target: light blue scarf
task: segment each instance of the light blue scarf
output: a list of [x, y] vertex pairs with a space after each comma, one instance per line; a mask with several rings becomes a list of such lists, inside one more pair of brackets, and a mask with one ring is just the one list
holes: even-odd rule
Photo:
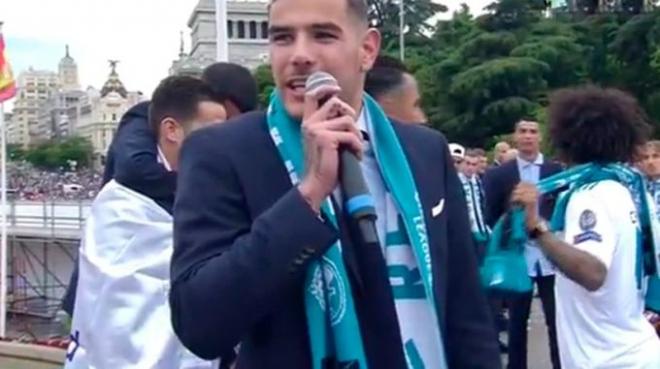
[[[555, 232], [564, 230], [566, 208], [570, 198], [575, 192], [593, 187], [596, 183], [605, 180], [613, 180], [619, 182], [629, 190], [634, 201], [641, 227], [638, 232], [637, 243], [637, 253], [635, 274], [638, 288], [642, 289], [645, 276], [660, 276], [660, 231], [653, 206], [650, 206], [643, 176], [625, 165], [617, 164], [600, 165], [594, 164], [584, 164], [572, 168], [542, 180], [537, 185], [540, 194], [559, 193], [550, 224], [551, 231]], [[523, 258], [523, 250], [527, 237], [524, 221], [524, 211], [519, 207], [515, 207], [498, 221], [494, 229], [482, 274], [482, 282], [489, 288], [525, 292], [532, 289], [527, 273], [497, 273], [501, 268], [492, 261], [501, 259], [504, 254], [507, 258]], [[649, 302], [649, 297], [658, 294], [652, 286], [647, 291], [647, 303], [654, 305], [658, 302]], [[505, 276], [508, 280], [495, 280], [494, 275]], [[508, 263], [517, 263], [510, 259]]]
[[[341, 243], [338, 241], [328, 249], [325, 255], [310, 266], [305, 283], [305, 303], [314, 369], [321, 369], [325, 359], [332, 359], [341, 364], [357, 364], [360, 369], [368, 369], [364, 348], [350, 284], [342, 258]], [[373, 123], [371, 138], [380, 171], [387, 188], [391, 191], [402, 218], [421, 273], [424, 287], [434, 311], [438, 311], [434, 297], [431, 258], [423, 210], [413, 176], [404, 153], [392, 126], [388, 119], [376, 102], [365, 93], [363, 105]], [[293, 185], [298, 183], [304, 172], [304, 159], [299, 121], [289, 116], [278, 94], [273, 92], [268, 110], [267, 121], [271, 136], [288, 171]], [[337, 227], [337, 218], [329, 198], [322, 206], [322, 213]]]

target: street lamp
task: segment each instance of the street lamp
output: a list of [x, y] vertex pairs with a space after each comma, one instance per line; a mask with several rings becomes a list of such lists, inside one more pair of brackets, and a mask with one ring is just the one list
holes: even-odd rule
[[400, 54], [400, 58], [403, 62], [405, 58], [405, 37], [404, 33], [405, 23], [405, 15], [404, 0], [399, 0], [399, 32]]

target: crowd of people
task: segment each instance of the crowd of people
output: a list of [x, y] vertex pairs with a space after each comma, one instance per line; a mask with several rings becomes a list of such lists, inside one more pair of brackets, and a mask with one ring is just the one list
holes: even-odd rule
[[[563, 310], [579, 316], [573, 304], [580, 304], [585, 311], [598, 317], [601, 308], [609, 314], [616, 310], [629, 315], [613, 318], [619, 320], [610, 324], [625, 326], [632, 323], [630, 306], [613, 303], [607, 307], [606, 299], [618, 299], [625, 294], [631, 297], [637, 292], [628, 287], [614, 286], [622, 281], [613, 281], [624, 276], [611, 277], [607, 287], [601, 289], [599, 293], [608, 298], [598, 298], [599, 307], [569, 300], [580, 298], [581, 292], [573, 285], [566, 287], [565, 277], [557, 263], [537, 240], [529, 239], [525, 244], [524, 254], [529, 276], [536, 287], [525, 294], [503, 299], [496, 295], [489, 296], [496, 329], [507, 332], [508, 343], [499, 341], [500, 350], [508, 354], [508, 368], [527, 368], [527, 335], [532, 297], [535, 290], [541, 301], [549, 338], [549, 349], [553, 369], [561, 368], [560, 352], [572, 351], [571, 365], [583, 365], [594, 357], [606, 357], [605, 353], [590, 349], [587, 336], [573, 337], [571, 342], [562, 341], [557, 332], [560, 327], [566, 330], [572, 316], [559, 322], [558, 304], [564, 304]], [[515, 126], [512, 134], [513, 147], [507, 142], [498, 142], [493, 149], [493, 159], [490, 165], [485, 150], [478, 148], [467, 149], [457, 143], [448, 144], [465, 195], [471, 229], [480, 265], [483, 265], [496, 223], [510, 208], [520, 182], [533, 186], [545, 179], [566, 171], [571, 166], [544, 156], [540, 149], [541, 136], [539, 123], [531, 119], [522, 119]], [[628, 156], [625, 165], [632, 173], [640, 173], [644, 180], [644, 190], [649, 195], [656, 209], [656, 221], [660, 216], [660, 141], [638, 141], [633, 154]], [[618, 194], [618, 190], [598, 186], [598, 197], [591, 198], [579, 217], [579, 226], [584, 233], [575, 230], [575, 244], [591, 241], [602, 242], [603, 235], [591, 231], [597, 224], [595, 209], [607, 216], [607, 211], [625, 215], [636, 211], [627, 209], [626, 192], [616, 205], [605, 210], [593, 201], [614, 200]], [[541, 197], [534, 211], [541, 219], [552, 219], [558, 205], [553, 197]], [[620, 104], [619, 109], [634, 108], [628, 96], [620, 92], [608, 92], [611, 104]], [[653, 325], [660, 336], [660, 315], [648, 307], [643, 317]], [[575, 101], [562, 101], [563, 108], [581, 103], [579, 94], [574, 93]], [[602, 336], [614, 335], [598, 323], [588, 322], [602, 330]], [[587, 89], [594, 99], [602, 97], [605, 93]], [[620, 353], [610, 346], [612, 361]], [[634, 242], [624, 245], [634, 250]], [[630, 119], [643, 119], [639, 116], [632, 114]], [[644, 322], [637, 328], [644, 332]], [[641, 319], [641, 315], [637, 315], [637, 325]], [[562, 288], [555, 287], [561, 280]], [[538, 197], [539, 190], [534, 188]], [[613, 224], [624, 221], [620, 219]]]
[[40, 169], [27, 162], [8, 162], [7, 167], [8, 195], [10, 199], [38, 201], [79, 200], [92, 200], [100, 189], [102, 181], [102, 174], [92, 169], [61, 168], [57, 170], [48, 170]]

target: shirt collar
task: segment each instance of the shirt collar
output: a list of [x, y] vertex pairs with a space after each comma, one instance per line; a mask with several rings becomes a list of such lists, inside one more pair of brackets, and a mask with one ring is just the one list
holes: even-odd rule
[[477, 181], [477, 175], [471, 176], [473, 177], [468, 177], [468, 176], [461, 172], [459, 172], [458, 175], [462, 182], [467, 183], [476, 183]]
[[163, 165], [166, 169], [167, 170], [171, 172], [172, 170], [172, 168], [162, 150], [159, 145], [158, 147], [157, 145], [158, 155], [158, 162]]
[[373, 143], [370, 139], [369, 131], [370, 125], [368, 114], [365, 107], [363, 107], [360, 113], [356, 122], [357, 126], [361, 133], [364, 140], [363, 152], [368, 156], [372, 157], [375, 155], [372, 149], [373, 147]]
[[363, 107], [358, 117], [357, 123], [358, 127], [362, 132], [369, 133], [369, 130], [367, 124], [367, 113], [365, 108]]
[[516, 157], [519, 166], [524, 167], [531, 165], [535, 165], [539, 166], [543, 164], [544, 162], [544, 158], [542, 153], [539, 153], [536, 158], [533, 162], [529, 162], [519, 156]]

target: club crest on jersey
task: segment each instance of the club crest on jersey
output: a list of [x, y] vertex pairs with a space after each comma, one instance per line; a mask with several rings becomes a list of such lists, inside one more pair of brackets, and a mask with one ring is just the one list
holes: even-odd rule
[[597, 223], [597, 220], [596, 215], [592, 210], [586, 209], [581, 214], [579, 220], [579, 224], [580, 228], [584, 231], [588, 231], [594, 229]]
[[598, 242], [602, 242], [602, 236], [598, 233], [593, 230], [597, 223], [597, 219], [596, 215], [592, 210], [586, 209], [581, 214], [579, 218], [579, 225], [583, 232], [579, 234], [574, 237], [574, 244], [577, 244], [591, 240]]

